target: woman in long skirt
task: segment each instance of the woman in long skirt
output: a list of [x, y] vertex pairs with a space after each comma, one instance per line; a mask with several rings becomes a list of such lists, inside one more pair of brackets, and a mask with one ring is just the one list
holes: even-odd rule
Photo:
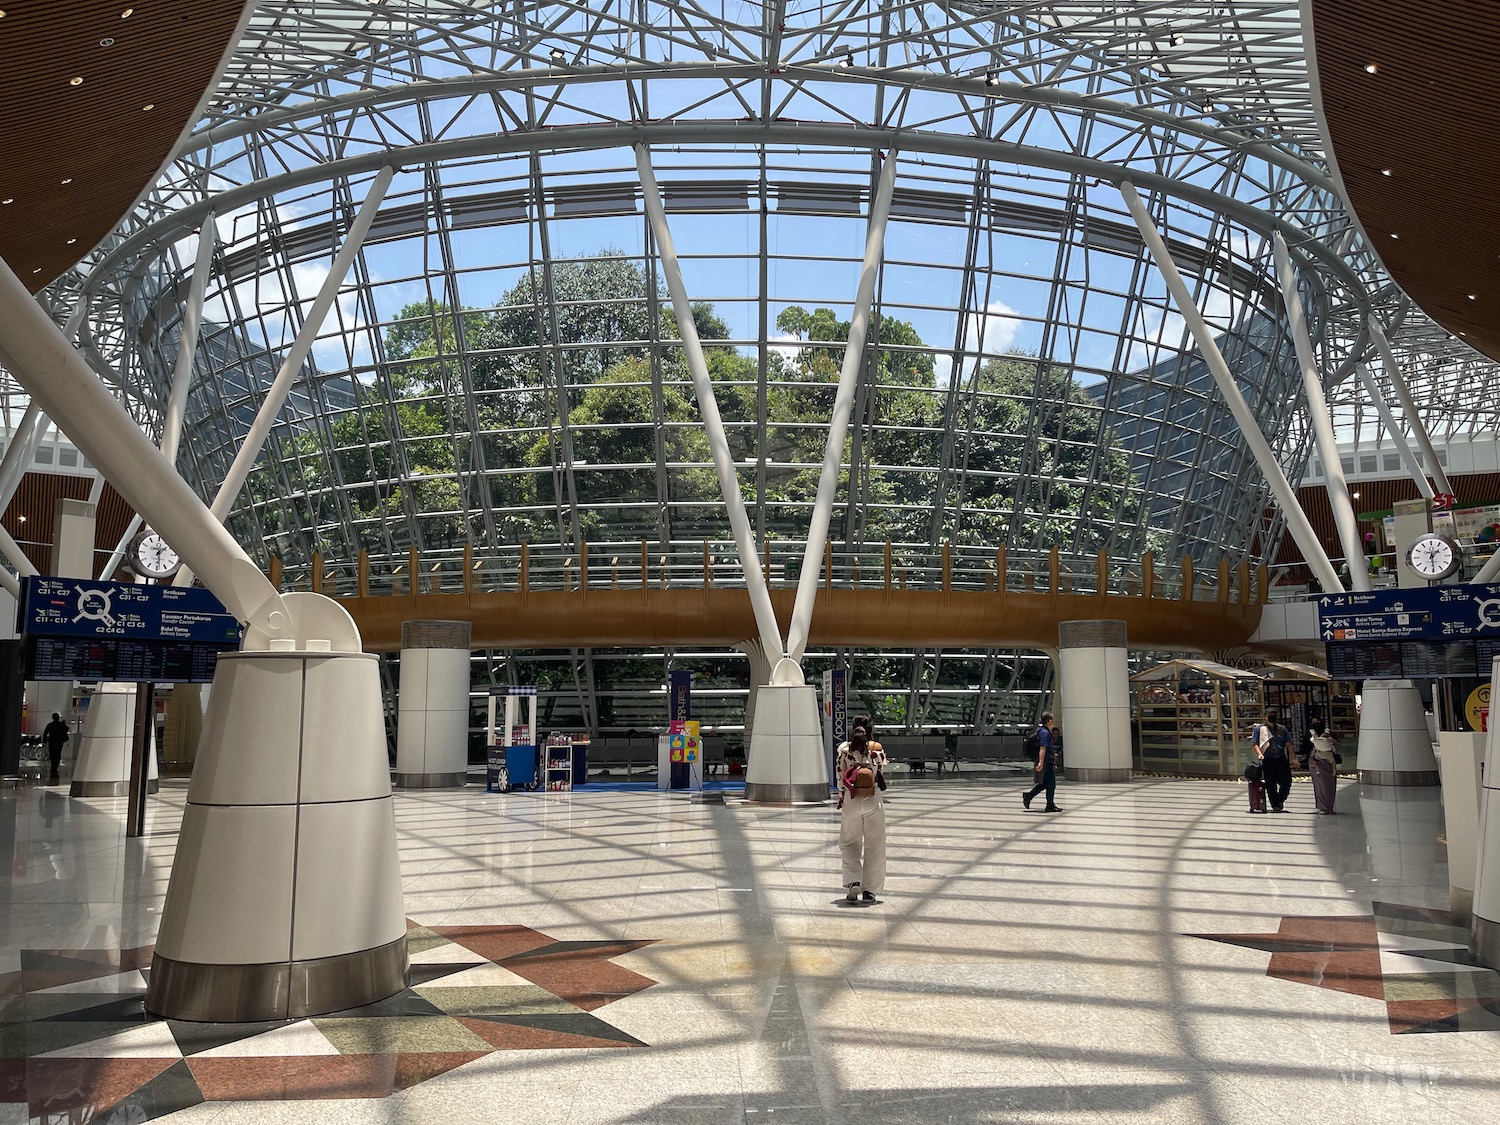
[[1309, 723], [1312, 751], [1309, 763], [1317, 813], [1321, 815], [1331, 815], [1335, 813], [1336, 779], [1336, 766], [1339, 760], [1338, 743], [1328, 731], [1322, 719], [1314, 718]]

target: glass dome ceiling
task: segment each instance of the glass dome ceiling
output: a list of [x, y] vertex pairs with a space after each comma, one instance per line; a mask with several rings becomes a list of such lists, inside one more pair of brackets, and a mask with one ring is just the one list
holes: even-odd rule
[[[876, 302], [876, 345], [868, 350], [831, 535], [846, 544], [988, 545], [1235, 563], [1267, 558], [1281, 529], [1273, 505], [1113, 184], [1128, 177], [1145, 197], [1292, 479], [1306, 460], [1305, 408], [1269, 253], [1273, 228], [1291, 243], [1343, 439], [1372, 424], [1352, 367], [1366, 349], [1366, 317], [1395, 318], [1396, 297], [1340, 205], [1325, 172], [1295, 2], [1083, 3], [473, 3], [391, 0], [274, 0], [260, 5], [202, 120], [143, 204], [57, 294], [89, 300], [86, 348], [128, 388], [133, 411], [149, 427], [162, 417], [200, 228], [217, 236], [180, 465], [202, 494], [213, 495], [378, 169], [400, 170], [230, 522], [241, 538], [293, 564], [311, 557], [502, 550], [517, 545], [728, 540], [729, 533], [643, 206], [632, 146], [649, 146], [759, 538], [804, 537], [880, 158], [898, 152], [898, 177]], [[1472, 389], [1472, 362], [1408, 315], [1404, 331], [1443, 378]]]

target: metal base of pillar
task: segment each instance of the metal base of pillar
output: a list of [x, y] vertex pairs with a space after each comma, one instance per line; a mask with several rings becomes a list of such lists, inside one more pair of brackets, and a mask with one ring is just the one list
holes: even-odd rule
[[1500, 969], [1500, 922], [1474, 916], [1472, 920], [1470, 951], [1475, 961], [1491, 969]]
[[826, 803], [830, 798], [830, 792], [826, 783], [801, 784], [771, 783], [747, 783], [745, 800], [754, 803]]
[[467, 783], [467, 772], [439, 773], [398, 773], [393, 773], [392, 788], [420, 789], [443, 788], [461, 788]]
[[1405, 771], [1365, 770], [1361, 769], [1358, 774], [1360, 784], [1368, 785], [1414, 787], [1440, 785], [1440, 774], [1436, 771]]
[[1453, 924], [1457, 926], [1467, 926], [1471, 924], [1473, 916], [1473, 892], [1465, 889], [1450, 886], [1450, 915]]
[[[73, 780], [70, 784], [70, 797], [114, 797], [129, 796], [129, 781], [106, 782]], [[147, 794], [156, 794], [159, 790], [159, 780], [151, 779], [147, 785]]]
[[1099, 783], [1112, 783], [1129, 782], [1132, 778], [1131, 768], [1099, 768], [1065, 767], [1063, 773], [1065, 779], [1072, 782]]
[[299, 962], [267, 964], [189, 964], [154, 955], [145, 1005], [148, 1012], [167, 1018], [203, 1022], [245, 1023], [311, 1016], [346, 1010], [383, 1000], [407, 987], [408, 953], [405, 935], [388, 945], [338, 956]]

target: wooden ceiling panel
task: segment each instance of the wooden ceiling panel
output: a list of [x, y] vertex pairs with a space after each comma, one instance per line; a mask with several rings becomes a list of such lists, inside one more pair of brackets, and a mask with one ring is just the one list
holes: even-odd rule
[[1500, 200], [1500, 3], [1411, 4], [1410, 0], [1311, 0], [1319, 96], [1333, 151], [1349, 202], [1392, 278], [1432, 320], [1492, 359], [1500, 359], [1500, 226], [1494, 222]]
[[0, 253], [33, 293], [76, 264], [123, 218], [166, 161], [212, 82], [247, 3], [243, 0], [0, 0], [0, 201]]

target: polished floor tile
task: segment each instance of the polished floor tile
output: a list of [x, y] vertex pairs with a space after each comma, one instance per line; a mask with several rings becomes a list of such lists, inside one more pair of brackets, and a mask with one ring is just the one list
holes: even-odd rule
[[352, 1013], [250, 1026], [153, 1021], [140, 1006], [185, 791], [170, 781], [152, 805], [148, 837], [125, 841], [122, 800], [71, 800], [47, 789], [0, 797], [0, 841], [10, 878], [0, 877], [0, 1123], [70, 1118], [204, 1122], [514, 1122], [518, 1125], [1136, 1123], [1493, 1123], [1500, 1098], [1500, 976], [1468, 958], [1466, 935], [1449, 920], [1440, 796], [1342, 786], [1337, 817], [1311, 816], [1310, 790], [1296, 786], [1287, 817], [1246, 817], [1242, 784], [1161, 780], [1061, 788], [1057, 817], [1024, 813], [1016, 779], [959, 777], [894, 786], [888, 797], [890, 876], [879, 907], [842, 909], [834, 811], [701, 803], [656, 793], [482, 794], [476, 790], [397, 795], [412, 972], [407, 992]]

